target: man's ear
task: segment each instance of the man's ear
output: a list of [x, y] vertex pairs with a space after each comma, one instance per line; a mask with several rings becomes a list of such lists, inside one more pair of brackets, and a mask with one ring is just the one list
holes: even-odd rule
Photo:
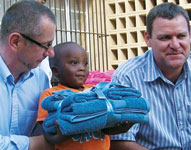
[[144, 35], [145, 41], [148, 47], [152, 47], [151, 44], [150, 39], [151, 41], [151, 39], [148, 32], [146, 31], [145, 30]]
[[16, 50], [18, 49], [20, 40], [21, 40], [21, 35], [18, 33], [14, 33], [16, 32], [10, 34], [8, 39], [8, 43], [11, 48], [11, 49]]

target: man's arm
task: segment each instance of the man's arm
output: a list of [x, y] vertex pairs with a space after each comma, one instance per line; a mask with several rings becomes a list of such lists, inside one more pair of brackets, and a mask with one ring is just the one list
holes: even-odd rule
[[140, 145], [135, 142], [129, 141], [118, 141], [112, 140], [111, 143], [110, 150], [150, 150]]
[[29, 150], [54, 150], [54, 145], [51, 144], [46, 141], [43, 135], [39, 136], [30, 137], [30, 143]]
[[32, 150], [54, 150], [54, 146], [47, 143], [44, 137], [45, 136], [37, 136], [29, 137], [20, 135], [16, 135], [4, 136], [0, 135], [0, 150], [27, 150], [25, 149]]
[[29, 138], [26, 136], [18, 135], [14, 135], [6, 136], [0, 135], [0, 149], [3, 150], [14, 150], [23, 149], [27, 149], [29, 145]]

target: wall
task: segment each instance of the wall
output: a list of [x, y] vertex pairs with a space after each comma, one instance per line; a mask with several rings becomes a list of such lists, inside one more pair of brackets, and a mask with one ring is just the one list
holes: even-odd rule
[[191, 14], [191, 0], [106, 0], [106, 26], [107, 32], [109, 35], [107, 39], [108, 49], [108, 68], [111, 69], [115, 69], [122, 63], [126, 60], [139, 55], [143, 54], [148, 48], [144, 40], [144, 34], [146, 27], [146, 15], [150, 9], [154, 7], [156, 5], [160, 4], [164, 2], [173, 2], [181, 6], [187, 10], [190, 16]]

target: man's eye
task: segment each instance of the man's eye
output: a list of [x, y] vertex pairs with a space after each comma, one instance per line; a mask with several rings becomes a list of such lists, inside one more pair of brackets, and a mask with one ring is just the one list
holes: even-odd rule
[[47, 43], [42, 43], [43, 45], [49, 48], [52, 44], [52, 41]]
[[156, 39], [164, 41], [167, 40], [168, 40], [172, 37], [167, 35], [165, 36], [161, 36]]
[[179, 34], [178, 37], [180, 39], [185, 38], [187, 36], [184, 34]]
[[50, 47], [52, 44], [52, 42], [49, 42], [47, 45], [47, 47]]

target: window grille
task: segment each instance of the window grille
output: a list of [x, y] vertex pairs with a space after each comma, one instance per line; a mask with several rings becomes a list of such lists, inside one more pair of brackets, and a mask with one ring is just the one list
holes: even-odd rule
[[54, 12], [57, 19], [57, 28], [56, 35], [55, 44], [68, 41], [72, 41], [77, 43], [84, 47], [88, 54], [89, 58], [90, 70], [99, 70], [104, 71], [108, 70], [108, 61], [107, 42], [105, 14], [105, 0], [47, 0], [46, 5]]
[[[71, 41], [75, 42], [81, 45], [87, 51], [89, 58], [90, 70], [99, 70], [104, 71], [108, 70], [108, 61], [107, 42], [105, 14], [105, 0], [37, 0], [50, 8], [54, 13], [56, 17], [57, 21], [57, 25], [56, 36], [55, 40], [53, 44], [58, 44], [62, 42]], [[21, 0], [0, 0], [0, 20], [6, 10], [6, 9], [16, 2]]]

